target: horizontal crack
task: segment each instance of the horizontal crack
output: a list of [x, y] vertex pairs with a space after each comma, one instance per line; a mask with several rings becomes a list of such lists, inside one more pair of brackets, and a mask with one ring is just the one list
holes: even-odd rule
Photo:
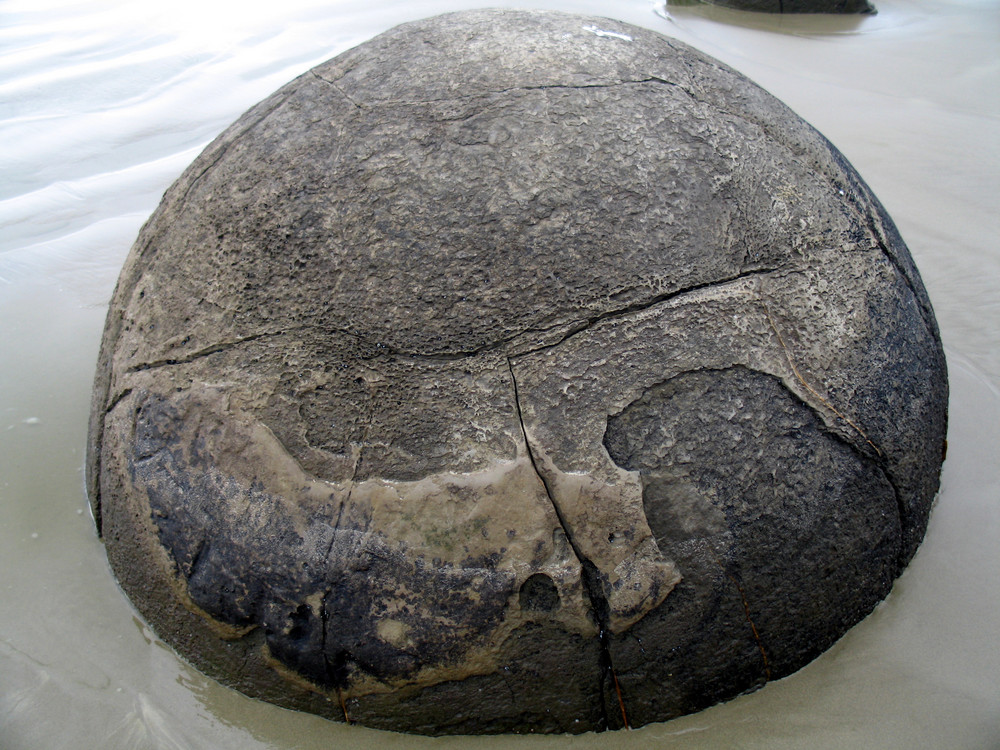
[[392, 99], [380, 99], [362, 104], [354, 99], [338, 85], [338, 82], [325, 78], [315, 71], [310, 71], [316, 79], [328, 84], [341, 94], [345, 99], [358, 108], [381, 106], [408, 106], [472, 100], [493, 97], [519, 91], [562, 90], [580, 90], [610, 88], [656, 83], [676, 86], [686, 91], [680, 84], [668, 80], [660, 76], [652, 75], [642, 78], [612, 81], [597, 81], [577, 84], [565, 83], [555, 83], [515, 86], [504, 88], [483, 90], [465, 94], [455, 94], [436, 98]]
[[745, 279], [769, 274], [782, 270], [779, 266], [774, 268], [760, 268], [750, 271], [746, 271], [724, 279], [698, 284], [658, 295], [648, 300], [598, 314], [584, 320], [569, 328], [566, 333], [555, 342], [517, 353], [515, 356], [523, 356], [551, 349], [563, 343], [570, 338], [607, 320], [644, 311], [684, 296], [715, 287], [721, 287]]
[[178, 358], [167, 358], [131, 366], [127, 370], [128, 374], [168, 366], [186, 364], [201, 358], [230, 349], [261, 338], [281, 335], [282, 332], [265, 332], [226, 342], [222, 342], [212, 345]]
[[262, 338], [281, 336], [295, 330], [309, 329], [347, 336], [385, 356], [428, 362], [448, 362], [472, 358], [502, 349], [522, 336], [553, 331], [566, 327], [564, 331], [555, 342], [511, 353], [511, 356], [519, 357], [553, 348], [575, 335], [607, 320], [640, 312], [689, 294], [782, 270], [781, 266], [772, 268], [758, 268], [718, 280], [693, 285], [661, 294], [643, 301], [595, 314], [587, 318], [573, 322], [556, 324], [542, 328], [524, 328], [496, 341], [474, 348], [449, 352], [425, 353], [404, 350], [348, 330], [308, 324], [282, 331], [262, 332], [228, 342], [222, 342], [177, 358], [167, 358], [130, 366], [126, 372], [133, 373], [161, 367], [183, 364]]
[[584, 84], [542, 84], [521, 86], [498, 90], [490, 93], [507, 93], [511, 91], [522, 91], [555, 89], [578, 90], [601, 88], [613, 88], [622, 86], [637, 85], [648, 83], [661, 83], [671, 85], [680, 85], [658, 76], [650, 76], [642, 79], [634, 79], [610, 82], [599, 82]]
[[782, 266], [757, 268], [722, 279], [693, 285], [661, 294], [623, 307], [605, 311], [574, 322], [556, 324], [542, 328], [525, 328], [499, 340], [472, 349], [435, 353], [420, 353], [401, 350], [381, 343], [374, 345], [389, 356], [426, 361], [454, 361], [471, 358], [502, 349], [519, 338], [534, 333], [544, 333], [566, 327], [565, 332], [554, 342], [539, 346], [509, 353], [509, 356], [520, 357], [553, 348], [575, 335], [609, 319], [625, 316], [646, 310], [683, 296], [743, 280], [784, 270]]

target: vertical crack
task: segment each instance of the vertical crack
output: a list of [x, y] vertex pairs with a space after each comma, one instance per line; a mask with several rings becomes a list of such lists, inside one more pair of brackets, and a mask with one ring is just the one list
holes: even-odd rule
[[599, 569], [581, 550], [574, 539], [571, 529], [558, 504], [545, 474], [541, 471], [528, 437], [522, 411], [518, 386], [511, 360], [508, 356], [507, 362], [513, 388], [517, 414], [529, 461], [541, 482], [558, 521], [571, 547], [581, 566], [581, 576], [590, 607], [599, 628], [600, 658], [600, 678], [599, 689], [604, 726], [609, 729], [611, 725], [605, 694], [605, 685], [609, 682], [613, 685], [621, 715], [621, 721], [624, 728], [630, 728], [623, 696], [611, 655], [609, 630], [610, 606], [604, 594]]
[[762, 658], [765, 675], [765, 680], [770, 681], [771, 675], [770, 664], [759, 633], [751, 616], [749, 604], [744, 589], [737, 579], [732, 575], [726, 572], [727, 577], [733, 582], [737, 589], [741, 599], [744, 609], [745, 619], [750, 627], [755, 641]]
[[187, 575], [188, 585], [195, 575], [199, 566], [203, 559], [207, 559], [207, 555], [204, 554], [209, 546], [208, 539], [202, 538], [195, 551], [189, 564]]
[[766, 681], [770, 681], [772, 676], [769, 661], [760, 635], [751, 616], [750, 607], [743, 587], [739, 580], [728, 570], [716, 552], [709, 545], [708, 549], [715, 561], [722, 571], [724, 576], [732, 582], [738, 591], [744, 610], [745, 619], [749, 626], [762, 659], [765, 678]]
[[346, 674], [346, 661], [344, 652], [338, 652], [332, 659], [327, 650], [327, 630], [329, 622], [328, 600], [333, 590], [328, 588], [321, 599], [320, 606], [321, 630], [321, 643], [320, 647], [323, 661], [325, 685], [333, 685], [338, 702], [343, 714], [345, 723], [349, 725], [352, 723], [347, 708], [343, 691], [347, 685]]
[[368, 391], [369, 401], [369, 407], [367, 417], [362, 434], [357, 444], [357, 452], [354, 458], [354, 463], [351, 477], [349, 481], [350, 487], [348, 494], [347, 502], [350, 502], [350, 497], [354, 487], [359, 469], [362, 465], [363, 452], [367, 444], [377, 409], [377, 402], [376, 398], [378, 387], [366, 381], [366, 387]]
[[771, 328], [774, 333], [792, 371], [805, 389], [818, 399], [821, 403], [841, 420], [852, 428], [876, 454], [879, 459], [883, 459], [883, 453], [879, 448], [867, 435], [859, 425], [839, 410], [808, 383], [796, 366], [791, 353], [776, 325], [768, 307], [761, 295], [760, 301]]
[[[558, 505], [554, 498], [552, 490], [544, 474], [540, 469], [527, 434], [521, 406], [518, 387], [511, 360], [507, 358], [508, 367], [513, 387], [517, 414], [528, 457], [536, 474], [539, 478], [544, 488], [558, 520], [576, 556], [584, 568], [586, 578], [586, 569], [589, 565], [596, 572], [596, 567], [583, 553], [579, 548], [573, 537], [571, 530]], [[606, 615], [607, 603], [602, 595], [600, 598]]]
[[98, 537], [103, 537], [103, 517], [101, 492], [102, 456], [104, 441], [104, 426], [108, 416], [122, 401], [132, 393], [133, 389], [129, 387], [125, 389], [113, 398], [110, 398], [110, 382], [104, 395], [106, 402], [104, 409], [100, 413], [93, 407], [88, 424], [88, 433], [90, 437], [87, 453], [88, 454], [86, 480], [88, 498]]

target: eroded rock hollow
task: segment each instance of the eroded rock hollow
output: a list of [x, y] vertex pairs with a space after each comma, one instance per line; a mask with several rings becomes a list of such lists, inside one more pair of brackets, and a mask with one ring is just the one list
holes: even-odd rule
[[731, 69], [676, 41], [616, 21], [545, 12], [475, 11], [403, 25], [309, 71], [254, 108], [216, 139], [170, 189], [131, 250], [112, 300], [97, 372], [89, 448], [89, 492], [115, 575], [157, 634], [207, 674], [262, 700], [371, 726], [422, 733], [573, 732], [640, 725], [692, 712], [789, 674], [822, 652], [884, 597], [923, 536], [941, 465], [947, 391], [944, 359], [932, 310], [907, 249], [884, 210], [840, 153], [786, 107]]

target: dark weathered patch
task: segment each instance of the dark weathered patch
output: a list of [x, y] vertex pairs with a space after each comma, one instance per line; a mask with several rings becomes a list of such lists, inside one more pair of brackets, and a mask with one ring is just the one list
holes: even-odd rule
[[[744, 691], [761, 681], [790, 674], [827, 648], [886, 595], [897, 572], [901, 533], [895, 491], [877, 464], [824, 428], [817, 415], [771, 376], [738, 367], [681, 374], [648, 390], [642, 397], [609, 419], [604, 443], [615, 462], [642, 475], [645, 514], [664, 554], [676, 560], [685, 579], [662, 606], [634, 630], [616, 639], [611, 650], [638, 705], [655, 713], [665, 696], [640, 685], [668, 684], [687, 696], [680, 701], [688, 711]], [[705, 689], [726, 675], [717, 688]]]
[[551, 578], [544, 574], [532, 574], [522, 585], [519, 592], [519, 602], [522, 609], [535, 611], [550, 612], [556, 610], [560, 603], [560, 597], [557, 589]]
[[[336, 504], [314, 509], [307, 516], [295, 511], [295, 498], [278, 498], [257, 483], [248, 485], [220, 473], [212, 458], [195, 445], [178, 443], [180, 413], [165, 399], [151, 395], [136, 411], [134, 452], [129, 462], [134, 484], [146, 492], [159, 537], [186, 583], [192, 602], [220, 622], [237, 627], [263, 627], [271, 654], [299, 673], [322, 686], [348, 687], [356, 670], [384, 681], [410, 676], [423, 667], [455, 664], [473, 644], [496, 628], [514, 586], [513, 574], [489, 566], [461, 567], [433, 563], [360, 526], [340, 523], [348, 515]], [[378, 630], [379, 622], [396, 618], [406, 630], [406, 647], [385, 642]]]

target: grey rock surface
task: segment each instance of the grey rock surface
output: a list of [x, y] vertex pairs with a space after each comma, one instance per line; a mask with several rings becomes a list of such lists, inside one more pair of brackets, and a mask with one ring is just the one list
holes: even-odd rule
[[579, 732], [661, 721], [724, 700], [799, 669], [873, 609], [918, 547], [936, 491], [946, 428], [945, 360], [931, 306], [905, 245], [882, 207], [836, 149], [782, 104], [736, 72], [676, 41], [613, 20], [507, 10], [463, 12], [401, 26], [311, 70], [251, 110], [213, 142], [167, 193], [126, 260], [110, 309], [96, 378], [88, 459], [89, 492], [114, 572], [136, 606], [161, 637], [203, 671], [255, 697], [340, 720], [420, 733]]
[[799, 14], [810, 13], [833, 14], [869, 14], [877, 12], [875, 7], [867, 0], [701, 0], [709, 4], [726, 7], [738, 10], [771, 13], [786, 13]]

